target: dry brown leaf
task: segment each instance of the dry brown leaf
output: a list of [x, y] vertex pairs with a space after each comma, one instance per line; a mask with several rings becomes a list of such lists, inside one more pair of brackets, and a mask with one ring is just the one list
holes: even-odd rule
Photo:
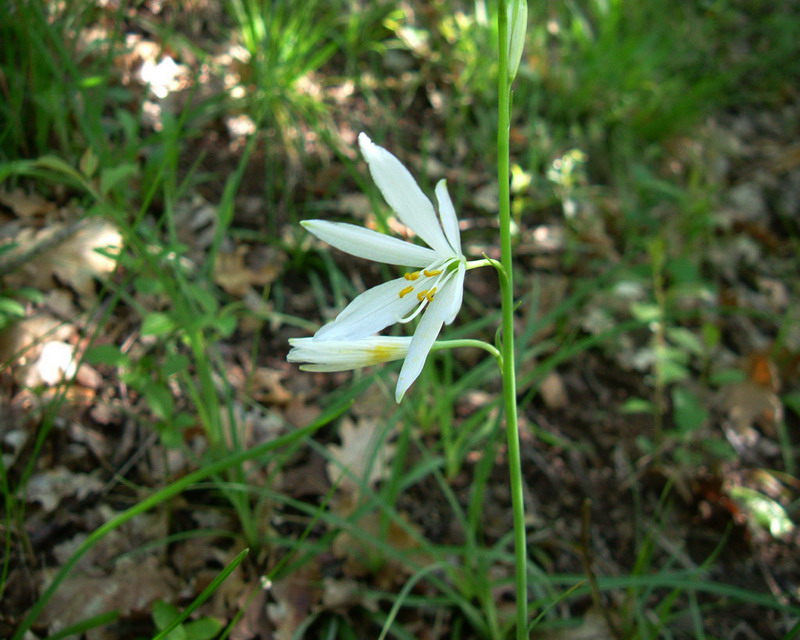
[[21, 189], [16, 189], [11, 192], [0, 190], [0, 204], [4, 205], [9, 208], [20, 218], [29, 218], [37, 216], [44, 216], [56, 210], [56, 204], [46, 200], [36, 193], [28, 194]]
[[[144, 559], [130, 560], [120, 563], [112, 574], [105, 576], [90, 576], [78, 574], [66, 579], [43, 610], [41, 618], [52, 634], [80, 621], [114, 610], [125, 616], [135, 613], [148, 614], [156, 600], [172, 601], [179, 581], [171, 570], [162, 566], [154, 556]], [[101, 628], [87, 631], [88, 640], [106, 640], [108, 632]]]
[[283, 261], [276, 251], [267, 256], [258, 255], [258, 253], [250, 250], [247, 246], [240, 245], [232, 252], [221, 252], [218, 256], [214, 268], [214, 281], [230, 295], [241, 298], [247, 294], [253, 286], [264, 286], [272, 283], [281, 273]]
[[[101, 278], [109, 274], [116, 267], [116, 260], [98, 252], [98, 250], [117, 251], [122, 247], [122, 238], [115, 226], [105, 220], [93, 220], [82, 226], [65, 240], [32, 259], [8, 279], [20, 285], [32, 286], [44, 290], [50, 289], [55, 285], [54, 278], [71, 286], [79, 295], [85, 307], [91, 306], [95, 299], [95, 279]], [[57, 225], [51, 225], [48, 229], [35, 236], [32, 230], [23, 230], [16, 239], [19, 245], [18, 251], [25, 253], [27, 245], [31, 247], [40, 242], [42, 233], [49, 235], [58, 233], [59, 229]]]
[[332, 610], [340, 609], [343, 610], [356, 606], [363, 606], [372, 611], [378, 610], [377, 603], [367, 597], [368, 593], [359, 583], [351, 579], [343, 579], [323, 578], [323, 585], [322, 608]]
[[47, 513], [55, 510], [64, 498], [72, 496], [83, 499], [93, 492], [99, 492], [103, 486], [103, 482], [94, 475], [75, 473], [64, 467], [57, 467], [33, 475], [27, 485], [27, 502], [38, 502]]
[[[380, 513], [370, 512], [359, 518], [354, 527], [359, 531], [359, 535], [346, 531], [340, 532], [332, 542], [331, 549], [335, 556], [344, 560], [344, 571], [348, 577], [360, 577], [368, 574], [377, 567], [381, 567], [377, 578], [387, 590], [395, 586], [415, 570], [413, 565], [422, 566], [433, 563], [433, 558], [422, 550], [416, 539], [423, 537], [418, 527], [409, 521], [404, 513], [400, 513], [399, 517], [404, 524], [402, 526], [394, 520], [389, 521], [388, 526], [383, 530], [385, 524]], [[381, 551], [368, 541], [372, 539], [381, 539], [385, 533], [384, 542], [399, 551], [408, 552], [406, 556], [407, 564], [392, 560], [386, 561]], [[418, 535], [413, 535], [409, 529]]]
[[295, 636], [295, 632], [321, 600], [322, 592], [320, 585], [320, 573], [318, 564], [313, 561], [273, 585], [272, 593], [276, 603], [267, 605], [268, 615], [276, 626], [275, 640], [292, 640]]
[[350, 193], [339, 196], [335, 205], [339, 212], [348, 214], [353, 217], [359, 219], [364, 219], [372, 213], [373, 207], [369, 197], [361, 193]]
[[310, 424], [320, 416], [321, 410], [317, 404], [307, 404], [302, 398], [296, 397], [291, 399], [284, 409], [284, 417], [290, 424], [298, 428], [304, 427]]
[[287, 375], [284, 371], [263, 367], [259, 367], [255, 369], [250, 380], [250, 392], [253, 398], [263, 403], [270, 404], [286, 404], [292, 399], [292, 395], [282, 384], [282, 379]]
[[7, 362], [13, 360], [23, 364], [37, 357], [41, 347], [46, 340], [68, 341], [75, 333], [76, 329], [73, 325], [62, 322], [47, 314], [38, 314], [24, 319], [10, 326], [0, 334], [0, 362]]
[[756, 383], [750, 380], [747, 380], [730, 385], [726, 390], [723, 401], [723, 407], [738, 435], [744, 436], [751, 433], [755, 424], [772, 427], [782, 418], [782, 404], [777, 394], [768, 387]]
[[[169, 523], [167, 511], [162, 509], [141, 514], [109, 532], [83, 555], [78, 562], [76, 569], [91, 575], [107, 575], [107, 569], [113, 566], [121, 556], [139, 549], [144, 545], [163, 539], [169, 534]], [[97, 508], [81, 513], [79, 520], [88, 529], [96, 529], [120, 514], [107, 504], [100, 504]], [[64, 563], [87, 537], [87, 533], [81, 533], [53, 547], [53, 554], [59, 562]], [[159, 549], [152, 554], [158, 554]]]
[[[257, 587], [251, 586], [247, 591], [242, 590], [241, 601], [235, 609], [236, 612], [243, 611], [242, 615], [231, 631], [229, 640], [273, 640], [273, 630], [271, 622], [267, 616], [266, 605], [267, 592], [263, 589], [259, 589], [256, 593], [251, 595], [251, 590]], [[224, 615], [229, 616], [230, 609], [226, 609]], [[221, 587], [225, 589], [225, 584]]]
[[557, 372], [550, 372], [542, 381], [540, 385], [540, 393], [545, 404], [550, 410], [560, 410], [567, 406], [569, 401], [563, 379]]
[[395, 446], [386, 442], [387, 435], [376, 420], [364, 418], [357, 423], [348, 418], [344, 418], [340, 424], [341, 445], [332, 444], [327, 447], [332, 459], [327, 465], [327, 473], [332, 483], [337, 484], [340, 490], [355, 496], [360, 495], [360, 485], [371, 486], [388, 477]]
[[294, 498], [304, 498], [315, 496], [325, 495], [330, 487], [324, 468], [324, 458], [314, 453], [306, 463], [286, 468], [281, 475], [280, 490], [287, 495]]
[[588, 611], [585, 616], [582, 623], [577, 627], [536, 633], [530, 637], [542, 638], [540, 640], [614, 640], [615, 636], [609, 629], [606, 621], [602, 613], [593, 608]]

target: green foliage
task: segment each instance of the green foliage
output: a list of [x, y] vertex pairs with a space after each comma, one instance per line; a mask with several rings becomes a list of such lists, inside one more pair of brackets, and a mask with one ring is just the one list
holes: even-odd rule
[[[223, 625], [218, 620], [208, 617], [204, 617], [185, 623], [179, 624], [164, 636], [165, 640], [210, 640], [216, 637]], [[161, 631], [167, 629], [180, 614], [178, 608], [171, 604], [158, 600], [153, 606], [152, 616], [157, 628]]]
[[[662, 3], [589, 0], [563, 3], [552, 37], [553, 68], [544, 69], [543, 83], [552, 83], [545, 108], [548, 121], [561, 121], [583, 133], [592, 143], [607, 144], [650, 142], [662, 139], [682, 126], [693, 122], [724, 87], [725, 76], [717, 69], [709, 69], [705, 23], [696, 8], [687, 5], [669, 6]], [[542, 29], [547, 19], [537, 7], [537, 17]]]
[[105, 159], [110, 157], [108, 139], [116, 133], [112, 121], [104, 117], [105, 109], [115, 108], [130, 99], [128, 93], [113, 81], [112, 62], [124, 37], [120, 18], [125, 5], [121, 3], [111, 23], [115, 27], [88, 42], [84, 30], [95, 23], [99, 11], [93, 3], [75, 2], [56, 4], [35, 0], [3, 0], [0, 4], [0, 12], [9, 19], [0, 21], [0, 67], [3, 71], [3, 98], [0, 102], [0, 162], [56, 151], [70, 157], [90, 147]]

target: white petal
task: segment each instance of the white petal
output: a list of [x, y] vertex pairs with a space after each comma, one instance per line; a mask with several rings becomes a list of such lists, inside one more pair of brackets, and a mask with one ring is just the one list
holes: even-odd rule
[[315, 340], [338, 340], [364, 338], [372, 335], [397, 322], [401, 318], [411, 312], [419, 303], [414, 290], [401, 298], [400, 292], [413, 284], [404, 278], [398, 278], [369, 289], [358, 296], [338, 315], [336, 319], [320, 328], [314, 336]]
[[374, 180], [387, 202], [403, 223], [411, 229], [433, 249], [443, 255], [452, 255], [452, 251], [442, 230], [430, 200], [426, 197], [410, 173], [397, 158], [385, 149], [373, 143], [366, 134], [360, 133], [358, 138], [360, 146]]
[[415, 267], [423, 267], [432, 263], [438, 256], [433, 250], [406, 242], [378, 232], [347, 223], [337, 223], [319, 220], [309, 220], [301, 222], [303, 227], [320, 239], [336, 248], [355, 256], [387, 264]]
[[442, 292], [448, 297], [449, 305], [444, 315], [445, 324], [449, 325], [453, 322], [461, 307], [463, 299], [463, 292], [466, 267], [463, 261], [458, 264], [457, 272], [451, 278], [445, 286]]
[[450, 301], [447, 295], [436, 295], [424, 313], [416, 329], [403, 365], [400, 372], [396, 389], [396, 402], [400, 401], [407, 390], [419, 375], [425, 363], [427, 356], [441, 329], [445, 318], [445, 314], [450, 308]]
[[313, 338], [297, 338], [289, 340], [292, 348], [287, 356], [287, 361], [301, 364], [301, 370], [325, 372], [344, 371], [401, 359], [406, 355], [411, 339], [407, 337], [371, 336], [360, 340], [330, 341], [320, 341]]
[[457, 256], [461, 256], [462, 254], [459, 225], [454, 206], [448, 192], [446, 180], [442, 179], [437, 184], [435, 191], [437, 199], [441, 223], [447, 239]]

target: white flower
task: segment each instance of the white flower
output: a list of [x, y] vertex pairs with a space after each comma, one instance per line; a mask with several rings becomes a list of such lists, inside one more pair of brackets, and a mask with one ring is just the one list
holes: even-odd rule
[[321, 340], [311, 337], [289, 339], [292, 348], [287, 356], [288, 362], [301, 363], [300, 369], [307, 371], [327, 372], [344, 371], [370, 366], [404, 358], [408, 351], [412, 338], [408, 337], [371, 336], [364, 338], [349, 340]]
[[[361, 133], [359, 143], [373, 178], [384, 197], [399, 219], [429, 246], [425, 247], [354, 225], [317, 220], [303, 221], [303, 226], [320, 239], [337, 248], [353, 255], [378, 262], [415, 268], [403, 276], [372, 288], [358, 296], [331, 322], [319, 329], [312, 339], [316, 342], [350, 341], [368, 338], [394, 323], [407, 322], [421, 314], [419, 323], [410, 342], [398, 380], [395, 398], [398, 402], [419, 374], [443, 324], [452, 323], [461, 307], [466, 260], [462, 253], [459, 228], [454, 208], [444, 180], [439, 181], [435, 189], [439, 212], [438, 217], [430, 200], [426, 197], [409, 172], [396, 157]], [[319, 355], [322, 348], [315, 346]]]

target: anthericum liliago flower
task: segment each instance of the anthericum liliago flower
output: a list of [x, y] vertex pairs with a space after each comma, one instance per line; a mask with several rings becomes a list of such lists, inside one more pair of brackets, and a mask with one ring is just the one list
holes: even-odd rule
[[[452, 324], [462, 304], [466, 260], [462, 253], [458, 220], [444, 180], [439, 181], [435, 189], [439, 214], [408, 171], [396, 157], [361, 133], [358, 140], [374, 181], [399, 219], [429, 246], [425, 247], [355, 225], [317, 220], [303, 221], [302, 225], [318, 238], [347, 253], [373, 261], [414, 268], [401, 277], [379, 285], [359, 295], [331, 322], [320, 328], [312, 338], [293, 341], [289, 361], [307, 361], [314, 370], [344, 370], [399, 358], [403, 355], [386, 358], [383, 346], [388, 338], [374, 335], [391, 324], [408, 322], [421, 314], [418, 325], [408, 345], [396, 388], [396, 398], [398, 402], [419, 374], [443, 324]], [[377, 349], [369, 357], [369, 349]]]

